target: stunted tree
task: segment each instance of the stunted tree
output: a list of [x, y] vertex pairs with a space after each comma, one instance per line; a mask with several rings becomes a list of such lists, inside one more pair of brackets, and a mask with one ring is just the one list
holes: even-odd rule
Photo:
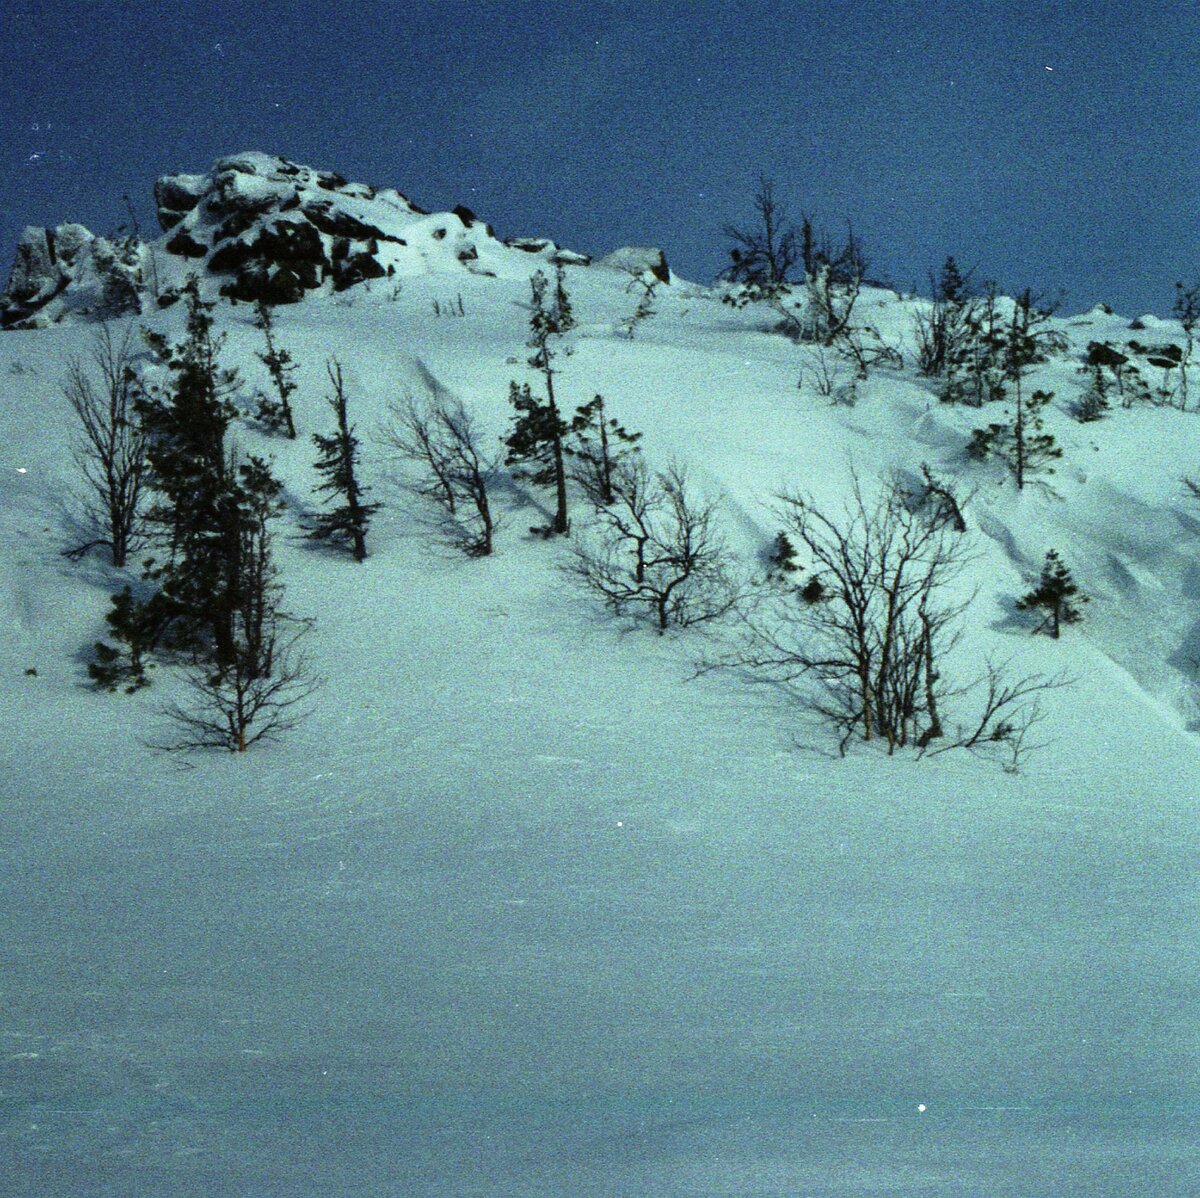
[[630, 453], [638, 452], [637, 442], [641, 439], [641, 433], [629, 433], [615, 417], [608, 416], [604, 399], [598, 393], [591, 401], [578, 407], [570, 425], [571, 439], [563, 448], [573, 460], [572, 476], [593, 503], [602, 506], [614, 503], [613, 473]]
[[166, 385], [148, 385], [137, 398], [137, 409], [146, 433], [154, 499], [146, 518], [162, 557], [147, 562], [146, 577], [160, 588], [143, 601], [152, 606], [142, 622], [157, 629], [177, 646], [190, 649], [222, 666], [233, 660], [235, 612], [241, 599], [243, 530], [263, 510], [275, 510], [280, 488], [266, 464], [253, 456], [243, 461], [226, 446], [226, 434], [236, 412], [230, 397], [239, 385], [236, 372], [220, 366], [219, 354], [223, 339], [212, 332], [211, 305], [201, 301], [195, 278], [183, 289], [187, 304], [186, 339], [174, 347], [156, 335], [147, 339], [171, 375]]
[[164, 613], [161, 605], [135, 598], [131, 585], [127, 584], [122, 590], [113, 596], [110, 609], [105, 618], [109, 629], [108, 636], [116, 645], [101, 641], [94, 642], [93, 659], [87, 666], [88, 677], [101, 689], [114, 691], [119, 688], [129, 695], [149, 684], [150, 655], [161, 636]]
[[[791, 492], [780, 497], [779, 517], [811, 576], [807, 587], [768, 591], [756, 607], [746, 612], [742, 642], [716, 666], [733, 667], [749, 679], [790, 689], [836, 733], [841, 753], [855, 740], [884, 743], [890, 753], [905, 745], [929, 751], [1003, 743], [1018, 757], [1037, 712], [1031, 696], [1059, 682], [1036, 677], [1010, 682], [990, 665], [975, 683], [957, 684], [946, 676], [947, 660], [959, 637], [959, 621], [970, 600], [953, 597], [952, 584], [968, 559], [965, 543], [946, 520], [912, 508], [903, 489], [891, 484], [872, 502], [857, 481], [840, 517], [829, 516], [804, 496]], [[969, 723], [950, 729], [947, 702], [976, 686], [983, 688], [983, 701]]]
[[310, 713], [305, 704], [321, 683], [308, 673], [306, 662], [297, 651], [297, 641], [305, 630], [293, 631], [289, 640], [280, 641], [278, 621], [274, 619], [267, 625], [267, 644], [276, 662], [270, 675], [255, 672], [239, 641], [238, 651], [224, 670], [192, 666], [186, 679], [193, 698], [190, 704], [172, 703], [166, 713], [180, 734], [158, 747], [176, 750], [215, 748], [242, 753], [260, 741], [273, 740], [294, 727]]
[[1031, 475], [1042, 471], [1053, 473], [1052, 462], [1062, 457], [1063, 452], [1051, 434], [1044, 431], [1043, 411], [1053, 397], [1054, 393], [1038, 390], [1025, 399], [1018, 385], [1012, 416], [1009, 420], [990, 423], [987, 427], [973, 430], [967, 449], [968, 455], [980, 461], [994, 456], [1001, 459], [1011, 472], [1020, 491]]
[[639, 325], [655, 313], [655, 295], [657, 287], [664, 281], [648, 269], [629, 269], [630, 280], [626, 288], [627, 292], [638, 288], [640, 293], [635, 310], [619, 322], [622, 331], [628, 339], [632, 340]]
[[624, 460], [613, 473], [613, 504], [597, 508], [597, 533], [578, 537], [573, 544], [573, 560], [568, 569], [619, 614], [631, 610], [648, 612], [660, 636], [671, 626], [688, 627], [720, 618], [737, 606], [741, 592], [730, 571], [730, 554], [717, 526], [717, 503], [693, 495], [684, 469], [675, 465], [653, 476], [641, 457]]
[[86, 516], [99, 535], [69, 553], [77, 558], [97, 546], [108, 547], [114, 567], [125, 568], [129, 553], [142, 541], [142, 510], [148, 466], [147, 437], [135, 408], [138, 386], [133, 360], [131, 329], [115, 336], [109, 324], [103, 324], [95, 334], [88, 362], [72, 359], [63, 392], [78, 420], [78, 435], [71, 451], [87, 485]]
[[1178, 378], [1175, 389], [1174, 403], [1182, 411], [1186, 411], [1189, 404], [1189, 371], [1195, 351], [1197, 327], [1200, 323], [1200, 282], [1185, 287], [1182, 282], [1176, 282], [1176, 297], [1173, 307], [1173, 315], [1180, 321], [1184, 336], [1184, 345], [1175, 363], [1178, 367]]
[[[1015, 299], [1010, 319], [1002, 326], [993, 322], [988, 336], [994, 358], [991, 369], [1000, 373], [988, 386], [994, 387], [993, 398], [1002, 398], [1010, 386], [1013, 394], [1013, 406], [1010, 420], [991, 422], [986, 428], [974, 430], [968, 448], [968, 455], [981, 460], [993, 455], [1001, 458], [1013, 473], [1019, 489], [1023, 489], [1028, 476], [1042, 470], [1053, 473], [1050, 463], [1063, 455], [1053, 436], [1044, 431], [1043, 412], [1053, 397], [1052, 391], [1036, 390], [1027, 399], [1024, 393], [1024, 379], [1029, 368], [1066, 346], [1064, 336], [1048, 324], [1055, 308], [1027, 289]], [[994, 295], [991, 303], [989, 320], [995, 322]]]
[[529, 384], [510, 383], [510, 401], [514, 410], [514, 424], [506, 443], [508, 447], [507, 464], [516, 467], [515, 474], [542, 485], [553, 485], [555, 489], [555, 514], [549, 527], [540, 531], [549, 536], [566, 534], [569, 530], [569, 521], [564, 439], [569, 430], [557, 403], [554, 381], [558, 371], [557, 358], [570, 352], [561, 341], [575, 325], [572, 307], [565, 286], [562, 266], [557, 269], [553, 296], [549, 296], [549, 280], [540, 270], [531, 277], [530, 351], [529, 365], [541, 374], [545, 388], [545, 398], [535, 397]]
[[498, 455], [486, 449], [476, 420], [461, 402], [445, 400], [423, 406], [410, 396], [402, 403], [389, 405], [389, 420], [381, 431], [382, 441], [418, 470], [411, 484], [414, 491], [440, 506], [451, 523], [451, 538], [468, 556], [486, 556], [492, 553], [496, 523], [489, 492], [499, 470]]
[[175, 749], [220, 748], [242, 753], [258, 742], [275, 738], [296, 725], [307, 713], [304, 703], [321, 684], [311, 673], [297, 645], [309, 629], [281, 613], [282, 591], [273, 562], [269, 526], [270, 513], [264, 511], [242, 528], [242, 578], [233, 623], [233, 652], [228, 661], [218, 664], [198, 664], [190, 669], [186, 678], [192, 695], [191, 705], [173, 704], [166, 712], [180, 735], [160, 747]]
[[[776, 295], [786, 287], [801, 255], [801, 246], [796, 229], [788, 222], [785, 209], [776, 199], [773, 181], [761, 174], [754, 198], [755, 224], [744, 228], [726, 224], [723, 233], [733, 244], [729, 252], [731, 261], [725, 275], [730, 281], [744, 284], [758, 292], [760, 298]], [[811, 246], [811, 227], [809, 233], [807, 244]]]
[[275, 341], [273, 307], [260, 299], [255, 304], [255, 326], [263, 333], [266, 349], [256, 354], [267, 368], [275, 394], [271, 396], [259, 393], [256, 417], [271, 431], [284, 431], [290, 440], [297, 437], [291, 398], [298, 386], [292, 377], [296, 367], [288, 351], [279, 347]]
[[1055, 639], [1059, 639], [1062, 626], [1077, 623], [1082, 619], [1081, 605], [1090, 600], [1080, 592], [1068, 568], [1055, 550], [1049, 550], [1046, 556], [1037, 586], [1015, 603], [1016, 609], [1022, 611], [1039, 610], [1045, 612], [1044, 618], [1033, 630], [1035, 634], [1043, 632]]
[[918, 369], [926, 376], [937, 377], [944, 375], [951, 364], [960, 358], [970, 333], [972, 310], [969, 273], [963, 276], [953, 257], [948, 256], [937, 277], [930, 275], [932, 301], [929, 310], [919, 310], [914, 317], [914, 332], [917, 345], [916, 357]]
[[851, 320], [868, 268], [868, 263], [862, 243], [853, 230], [849, 228], [845, 244], [837, 253], [829, 256], [823, 253], [818, 256], [814, 270], [806, 275], [806, 337], [829, 348], [847, 341], [846, 348], [852, 351], [856, 348], [849, 338], [853, 331]]
[[367, 556], [366, 535], [371, 517], [379, 510], [380, 504], [365, 502], [365, 491], [358, 478], [359, 441], [349, 420], [347, 399], [341, 364], [335, 358], [326, 367], [334, 394], [327, 399], [336, 419], [336, 431], [330, 435], [314, 434], [312, 438], [319, 451], [315, 469], [325, 478], [314, 490], [334, 497], [334, 507], [314, 517], [309, 533], [310, 539], [340, 542], [349, 546], [356, 561], [362, 562]]

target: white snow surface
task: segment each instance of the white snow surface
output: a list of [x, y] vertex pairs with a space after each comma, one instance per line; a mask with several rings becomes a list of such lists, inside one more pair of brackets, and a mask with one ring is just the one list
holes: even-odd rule
[[[601, 393], [656, 466], [682, 460], [707, 490], [724, 495], [727, 534], [749, 569], [778, 528], [770, 497], [787, 486], [838, 504], [854, 469], [867, 481], [926, 461], [977, 490], [966, 510], [977, 555], [962, 666], [998, 655], [1025, 672], [1065, 670], [1075, 682], [1045, 699], [1044, 747], [1017, 775], [966, 754], [919, 760], [858, 748], [845, 757], [784, 698], [694, 668], [729, 632], [666, 635], [608, 616], [560, 570], [567, 546], [528, 537], [546, 497], [507, 488], [496, 556], [470, 561], [439, 545], [373, 434], [388, 401], [436, 383], [468, 402], [495, 437], [506, 430], [508, 380], [526, 380], [527, 282], [434, 274], [277, 309], [277, 339], [301, 365], [295, 444], [238, 425], [240, 444], [273, 457], [290, 505], [276, 540], [290, 611], [315, 618], [314, 666], [326, 679], [309, 720], [281, 741], [244, 754], [163, 754], [148, 747], [180, 682], [167, 666], [135, 697], [93, 692], [84, 669], [119, 577], [98, 555], [75, 563], [60, 554], [80, 537], [63, 374], [93, 332], [85, 323], [0, 335], [0, 693], [8, 731], [0, 749], [0, 1191], [11, 1197], [790, 1196], [809, 1198], [1180, 1198], [1195, 1194], [1200, 1022], [1197, 879], [1200, 755], [1191, 725], [1200, 631], [1200, 529], [1181, 477], [1200, 470], [1200, 415], [1145, 407], [1082, 426], [1066, 416], [1088, 339], [1126, 339], [1128, 320], [1096, 312], [1062, 323], [1073, 351], [1036, 375], [1057, 396], [1047, 424], [1067, 450], [1056, 475], [1020, 494], [991, 467], [965, 463], [961, 447], [984, 413], [940, 405], [914, 370], [877, 372], [848, 409], [797, 386], [805, 351], [702, 288], [672, 283], [630, 340], [619, 329], [636, 302], [619, 273], [580, 268], [566, 274], [580, 326], [557, 383], [567, 408]], [[341, 360], [373, 497], [381, 501], [365, 564], [302, 541], [297, 517], [314, 502], [311, 432], [327, 430], [325, 360]], [[1092, 603], [1059, 643], [1033, 636], [1011, 609], [1051, 547], [1060, 550]], [[220, 305], [219, 320], [249, 393], [267, 384], [248, 307]], [[877, 290], [861, 310], [893, 342], [906, 336], [915, 302]], [[176, 337], [180, 306], [146, 319]], [[465, 318], [433, 314], [462, 293]]]

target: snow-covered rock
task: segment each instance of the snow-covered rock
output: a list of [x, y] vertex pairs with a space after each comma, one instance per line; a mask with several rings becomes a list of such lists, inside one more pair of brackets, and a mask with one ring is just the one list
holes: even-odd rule
[[597, 261], [598, 265], [620, 270], [637, 275], [648, 273], [667, 285], [671, 282], [671, 273], [665, 254], [661, 249], [653, 247], [623, 246]]
[[160, 176], [153, 188], [162, 238], [147, 246], [124, 238], [118, 245], [95, 237], [80, 226], [25, 230], [7, 289], [0, 298], [0, 318], [6, 328], [54, 323], [67, 313], [94, 314], [104, 305], [97, 295], [77, 295], [81, 272], [70, 265], [71, 257], [92, 253], [93, 265], [82, 273], [116, 279], [109, 291], [143, 290], [140, 303], [169, 303], [179, 284], [192, 271], [212, 277], [220, 294], [236, 300], [291, 303], [318, 289], [340, 291], [372, 279], [442, 273], [506, 277], [526, 276], [539, 264], [587, 266], [591, 258], [542, 239], [499, 240], [491, 226], [463, 206], [444, 213], [427, 213], [396, 190], [349, 182], [344, 177], [260, 152], [247, 152], [219, 159], [207, 174], [181, 173]]
[[0, 296], [0, 328], [44, 327], [61, 320], [69, 311], [88, 316], [106, 317], [141, 308], [140, 292], [153, 274], [150, 248], [133, 238], [111, 239], [95, 236], [82, 225], [69, 223], [50, 229], [27, 226], [20, 239], [7, 286]]

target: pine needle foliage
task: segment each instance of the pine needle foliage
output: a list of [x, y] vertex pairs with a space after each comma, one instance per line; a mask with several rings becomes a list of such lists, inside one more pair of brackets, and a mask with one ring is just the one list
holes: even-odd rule
[[150, 606], [139, 618], [177, 648], [187, 648], [222, 667], [232, 660], [235, 614], [243, 598], [243, 538], [247, 527], [278, 510], [280, 487], [263, 460], [253, 457], [243, 461], [226, 447], [226, 433], [237, 412], [231, 399], [240, 383], [236, 372], [219, 365], [223, 337], [214, 335], [210, 304], [202, 301], [194, 277], [182, 291], [187, 304], [185, 340], [172, 347], [161, 337], [146, 338], [171, 376], [167, 385], [146, 387], [137, 399], [136, 407], [148, 440], [147, 453], [154, 499], [146, 518], [163, 558], [145, 562], [145, 578], [160, 588], [143, 602]]
[[594, 503], [601, 506], [611, 505], [615, 500], [613, 481], [615, 471], [628, 454], [638, 452], [637, 442], [641, 439], [642, 433], [631, 433], [614, 417], [608, 417], [603, 397], [598, 394], [591, 401], [578, 407], [570, 425], [571, 441], [564, 445], [564, 452], [574, 459], [573, 476]]
[[552, 297], [548, 278], [540, 270], [531, 277], [531, 308], [528, 364], [543, 376], [546, 398], [534, 396], [529, 384], [510, 383], [510, 401], [514, 410], [514, 424], [506, 443], [508, 450], [506, 464], [516, 467], [514, 474], [542, 485], [554, 485], [556, 493], [555, 513], [551, 525], [542, 531], [549, 536], [566, 534], [569, 530], [564, 439], [571, 428], [561, 415], [555, 394], [556, 358], [569, 355], [569, 347], [563, 347], [561, 340], [576, 324], [561, 265], [557, 270]]

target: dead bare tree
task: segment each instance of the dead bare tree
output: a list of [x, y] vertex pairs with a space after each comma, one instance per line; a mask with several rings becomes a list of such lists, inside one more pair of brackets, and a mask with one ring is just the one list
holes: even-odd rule
[[775, 197], [773, 181], [761, 174], [753, 200], [757, 223], [746, 229], [727, 224], [722, 231], [733, 244], [730, 253], [731, 263], [725, 274], [731, 281], [747, 284], [770, 296], [786, 286], [789, 275], [800, 259], [801, 248], [797, 240], [796, 230], [787, 221], [785, 211]]
[[179, 736], [157, 747], [173, 750], [219, 748], [241, 753], [260, 741], [276, 739], [311, 714], [305, 704], [321, 683], [309, 673], [304, 656], [297, 652], [297, 644], [308, 628], [300, 627], [281, 640], [278, 615], [273, 612], [263, 629], [266, 639], [259, 647], [273, 658], [271, 673], [263, 674], [243, 642], [225, 668], [193, 667], [186, 678], [194, 699], [193, 705], [172, 704], [165, 713], [179, 731]]
[[133, 338], [131, 326], [117, 336], [106, 322], [96, 331], [87, 363], [78, 358], [72, 359], [63, 391], [78, 420], [78, 435], [71, 453], [86, 483], [85, 510], [88, 521], [99, 534], [96, 538], [70, 550], [68, 556], [79, 558], [98, 545], [109, 548], [113, 565], [122, 569], [142, 537], [141, 506], [147, 471], [147, 438], [135, 411], [134, 401], [139, 389], [133, 363]]
[[412, 489], [442, 508], [448, 518], [452, 541], [470, 556], [487, 556], [494, 551], [494, 534], [498, 524], [488, 492], [499, 471], [499, 454], [486, 451], [476, 419], [460, 401], [443, 400], [424, 406], [410, 396], [401, 403], [389, 405], [389, 417], [379, 436], [403, 460], [418, 468], [411, 482]]
[[[934, 475], [928, 463], [922, 462], [920, 466], [922, 481], [915, 486], [906, 486], [898, 480], [896, 485], [905, 490], [908, 504], [912, 510], [923, 512], [930, 521], [942, 523], [957, 533], [964, 533], [967, 529], [963, 508], [966, 499], [960, 499], [954, 483]], [[968, 499], [974, 496], [973, 491]]]
[[[948, 588], [969, 560], [965, 544], [948, 519], [932, 519], [911, 507], [903, 490], [893, 483], [873, 502], [869, 502], [857, 478], [841, 519], [828, 516], [797, 493], [781, 495], [779, 514], [819, 585], [805, 596], [798, 588], [781, 597], [774, 589], [755, 608], [744, 611], [744, 635], [728, 657], [704, 668], [733, 667], [752, 680], [794, 686], [806, 705], [836, 732], [841, 754], [854, 739], [885, 742], [889, 754], [906, 745], [920, 750], [1004, 744], [1012, 751], [1015, 765], [1026, 749], [1026, 733], [1039, 716], [1033, 696], [1062, 682], [1037, 676], [1010, 682], [990, 666], [983, 679], [956, 685], [946, 677], [945, 662], [960, 638], [960, 620], [971, 598], [952, 599]], [[981, 715], [966, 731], [948, 732], [947, 703], [975, 688], [980, 681], [987, 687]]]
[[577, 536], [573, 543], [573, 561], [565, 568], [601, 596], [616, 613], [639, 609], [649, 611], [660, 636], [671, 626], [688, 627], [720, 618], [732, 610], [741, 599], [741, 590], [730, 572], [729, 553], [716, 525], [717, 505], [714, 500], [698, 500], [691, 494], [685, 469], [674, 465], [654, 476], [639, 455], [618, 462], [612, 477], [613, 503], [596, 508], [598, 531], [595, 536]]
[[850, 229], [845, 245], [836, 256], [822, 260], [806, 279], [808, 338], [830, 347], [836, 345], [852, 331], [851, 320], [868, 268], [868, 262], [860, 239]]

